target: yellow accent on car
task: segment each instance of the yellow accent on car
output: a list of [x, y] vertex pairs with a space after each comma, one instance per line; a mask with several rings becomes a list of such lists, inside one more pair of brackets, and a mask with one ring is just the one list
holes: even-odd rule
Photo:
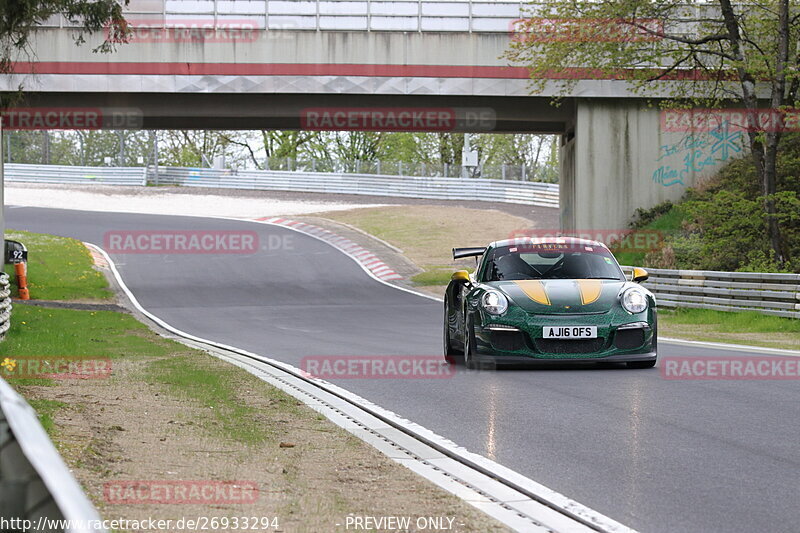
[[470, 282], [469, 272], [466, 270], [460, 270], [453, 273], [450, 279], [454, 281], [465, 282]]
[[582, 305], [590, 304], [598, 300], [602, 291], [603, 286], [602, 281], [598, 280], [578, 279], [576, 282], [578, 286], [581, 297], [581, 301]]
[[543, 305], [552, 305], [546, 291], [543, 283], [538, 280], [522, 280], [520, 281], [514, 281], [527, 296], [532, 300]]
[[649, 274], [644, 268], [638, 267], [634, 267], [632, 273], [632, 281], [637, 282], [641, 282], [646, 280], [649, 278]]

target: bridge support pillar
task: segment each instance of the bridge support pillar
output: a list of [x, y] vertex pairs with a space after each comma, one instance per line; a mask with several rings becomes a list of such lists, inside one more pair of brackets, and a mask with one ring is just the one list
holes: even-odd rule
[[741, 149], [719, 150], [718, 138], [707, 132], [693, 135], [683, 132], [667, 131], [661, 126], [662, 112], [658, 107], [648, 107], [640, 101], [608, 99], [580, 99], [577, 104], [573, 127], [562, 137], [561, 160], [561, 224], [563, 230], [615, 230], [627, 228], [637, 208], [649, 208], [667, 200], [676, 201], [700, 178], [714, 173], [725, 160], [741, 153]]

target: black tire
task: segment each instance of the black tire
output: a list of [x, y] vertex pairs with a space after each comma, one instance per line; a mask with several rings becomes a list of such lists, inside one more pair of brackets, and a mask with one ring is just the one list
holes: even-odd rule
[[444, 310], [443, 339], [443, 347], [444, 357], [447, 362], [452, 364], [456, 363], [455, 356], [460, 355], [459, 351], [453, 348], [450, 337], [449, 318], [449, 305], [447, 300], [445, 297]]
[[465, 324], [464, 341], [464, 364], [467, 369], [476, 369], [480, 368], [479, 362], [476, 359], [474, 332], [474, 327], [472, 321], [468, 319]]
[[657, 361], [655, 359], [651, 361], [635, 361], [627, 362], [626, 364], [628, 368], [638, 369], [642, 369], [653, 368], [656, 364]]

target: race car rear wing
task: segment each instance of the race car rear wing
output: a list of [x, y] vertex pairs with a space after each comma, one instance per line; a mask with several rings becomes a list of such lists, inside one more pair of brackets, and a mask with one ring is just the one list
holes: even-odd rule
[[484, 247], [469, 247], [465, 248], [453, 248], [453, 259], [459, 259], [469, 257], [476, 257], [480, 256], [485, 252], [486, 248]]

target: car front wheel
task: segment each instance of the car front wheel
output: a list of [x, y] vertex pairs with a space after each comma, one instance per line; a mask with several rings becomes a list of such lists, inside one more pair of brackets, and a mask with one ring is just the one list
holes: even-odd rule
[[450, 336], [449, 317], [449, 303], [445, 299], [444, 310], [443, 339], [443, 345], [444, 357], [447, 362], [452, 364], [455, 363], [455, 356], [460, 354], [457, 350], [453, 348]]
[[476, 369], [479, 367], [477, 357], [475, 345], [473, 320], [469, 319], [465, 322], [464, 341], [464, 362], [467, 369]]

